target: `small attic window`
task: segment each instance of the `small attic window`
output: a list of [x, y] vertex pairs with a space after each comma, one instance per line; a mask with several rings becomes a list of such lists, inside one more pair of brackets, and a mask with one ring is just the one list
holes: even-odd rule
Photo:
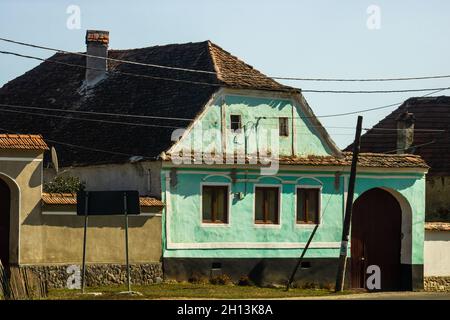
[[231, 130], [235, 132], [235, 133], [239, 133], [240, 132], [242, 127], [241, 122], [241, 115], [230, 115]]
[[286, 117], [280, 117], [279, 120], [279, 135], [282, 136], [286, 137], [289, 136], [288, 118]]

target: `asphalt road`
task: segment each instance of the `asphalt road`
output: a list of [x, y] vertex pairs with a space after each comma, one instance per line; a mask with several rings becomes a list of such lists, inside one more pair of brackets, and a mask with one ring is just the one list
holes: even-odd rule
[[450, 292], [377, 292], [375, 293], [362, 293], [343, 295], [337, 295], [321, 297], [307, 297], [289, 298], [287, 299], [300, 300], [310, 299], [319, 300], [450, 300]]

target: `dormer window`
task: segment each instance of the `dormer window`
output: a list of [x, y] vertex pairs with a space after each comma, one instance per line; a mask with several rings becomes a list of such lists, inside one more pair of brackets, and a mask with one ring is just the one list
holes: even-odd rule
[[236, 133], [240, 133], [242, 127], [241, 120], [241, 115], [230, 115], [231, 129], [232, 131]]
[[279, 136], [283, 136], [285, 137], [289, 136], [288, 118], [286, 117], [280, 117], [279, 120]]

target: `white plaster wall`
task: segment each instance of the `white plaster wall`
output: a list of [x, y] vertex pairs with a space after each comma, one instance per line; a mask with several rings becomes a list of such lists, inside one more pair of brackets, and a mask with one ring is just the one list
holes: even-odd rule
[[450, 276], [450, 231], [425, 231], [424, 256], [424, 276]]
[[[160, 198], [161, 194], [160, 171], [161, 165], [161, 161], [142, 161], [142, 162], [119, 164], [112, 164], [98, 165], [78, 167], [60, 168], [59, 175], [69, 175], [78, 177], [86, 183], [86, 190], [94, 191], [133, 190], [138, 190], [140, 195], [154, 196]], [[55, 175], [54, 169], [44, 169], [44, 182], [51, 181]]]

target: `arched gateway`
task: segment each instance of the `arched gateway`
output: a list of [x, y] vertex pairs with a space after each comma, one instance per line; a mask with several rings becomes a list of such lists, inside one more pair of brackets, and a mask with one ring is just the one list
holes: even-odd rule
[[367, 270], [368, 266], [375, 265], [379, 267], [381, 272], [381, 290], [385, 291], [402, 289], [401, 270], [402, 228], [402, 209], [400, 204], [394, 196], [389, 192], [380, 188], [374, 188], [365, 192], [354, 202], [352, 218], [351, 249], [351, 285], [355, 288], [365, 288], [368, 275]]

